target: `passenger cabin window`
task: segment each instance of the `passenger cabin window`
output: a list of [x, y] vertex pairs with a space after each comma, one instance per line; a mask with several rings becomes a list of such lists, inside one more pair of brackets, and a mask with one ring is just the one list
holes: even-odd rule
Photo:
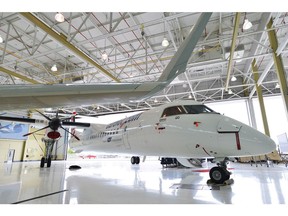
[[209, 108], [204, 105], [184, 105], [184, 107], [188, 114], [193, 114], [208, 113], [216, 113], [211, 109]]
[[162, 114], [161, 118], [170, 116], [184, 114], [186, 113], [182, 106], [172, 106], [174, 107], [169, 107], [165, 109], [164, 110]]

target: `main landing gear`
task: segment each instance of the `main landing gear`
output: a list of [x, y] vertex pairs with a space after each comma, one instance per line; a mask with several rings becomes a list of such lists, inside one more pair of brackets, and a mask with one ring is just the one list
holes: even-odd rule
[[140, 162], [140, 157], [136, 156], [132, 156], [131, 159], [131, 164], [134, 164], [132, 165], [137, 164], [137, 166]]
[[224, 184], [228, 179], [229, 181], [230, 177], [231, 173], [227, 170], [227, 166], [228, 158], [225, 158], [224, 160], [218, 163], [216, 167], [211, 168], [209, 173], [210, 179], [207, 183], [209, 183]]
[[40, 162], [40, 166], [42, 169], [45, 165], [45, 163], [47, 163], [47, 167], [50, 167], [51, 166], [52, 158], [51, 158], [53, 147], [56, 141], [55, 139], [45, 138], [42, 139], [42, 140], [45, 144], [45, 156], [42, 157]]

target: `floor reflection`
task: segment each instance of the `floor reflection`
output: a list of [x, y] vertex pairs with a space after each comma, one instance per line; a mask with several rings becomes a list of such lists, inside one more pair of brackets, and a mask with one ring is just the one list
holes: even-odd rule
[[[20, 202], [24, 204], [114, 204], [233, 204], [286, 204], [288, 191], [288, 169], [277, 165], [273, 167], [252, 167], [248, 164], [233, 164], [235, 168], [231, 177], [235, 180], [234, 184], [225, 186], [216, 186], [206, 185], [209, 178], [208, 172], [197, 172], [193, 169], [177, 168], [163, 168], [158, 161], [149, 160], [137, 166], [130, 164], [129, 159], [125, 160], [115, 160], [74, 161], [59, 161], [52, 163], [51, 168], [40, 169], [39, 164], [35, 162], [6, 164], [0, 164], [0, 203], [4, 204]], [[79, 164], [83, 169], [75, 170], [69, 170], [70, 164]]]

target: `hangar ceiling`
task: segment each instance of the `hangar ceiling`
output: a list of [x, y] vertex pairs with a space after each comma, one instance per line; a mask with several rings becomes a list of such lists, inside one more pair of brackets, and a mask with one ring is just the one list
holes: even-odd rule
[[[65, 16], [64, 22], [57, 22], [55, 18], [56, 12], [22, 13], [2, 12], [0, 16], [0, 35], [3, 40], [0, 44], [0, 85], [31, 83], [53, 84], [58, 83], [84, 83], [137, 82], [156, 81], [174, 54], [185, 37], [196, 22], [200, 14], [196, 12], [82, 12], [61, 13]], [[278, 82], [267, 32], [267, 23], [272, 21], [272, 29], [276, 31], [279, 44], [277, 55], [281, 55], [285, 70], [288, 65], [287, 59], [288, 23], [287, 13], [254, 13], [214, 12], [211, 17], [190, 59], [186, 72], [177, 77], [170, 85], [153, 97], [141, 103], [133, 104], [104, 104], [98, 105], [96, 100], [91, 106], [73, 107], [61, 107], [62, 111], [69, 113], [75, 111], [80, 114], [93, 115], [104, 113], [145, 109], [170, 101], [189, 98], [202, 102], [207, 102], [245, 98], [256, 96], [255, 86], [251, 66], [252, 60], [256, 59], [264, 95], [280, 95], [280, 90], [277, 86]], [[246, 18], [254, 25], [250, 29], [244, 30], [243, 25]], [[162, 46], [162, 38], [168, 38], [169, 46]], [[53, 65], [57, 66], [57, 71], [50, 70]], [[103, 53], [107, 53], [107, 59], [103, 59]], [[233, 59], [228, 57], [234, 52]], [[235, 81], [229, 79], [234, 77]]]

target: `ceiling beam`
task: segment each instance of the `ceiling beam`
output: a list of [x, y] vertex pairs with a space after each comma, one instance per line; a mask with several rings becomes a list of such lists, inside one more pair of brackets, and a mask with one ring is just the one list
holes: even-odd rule
[[[262, 13], [260, 21], [262, 22], [258, 25], [256, 32], [261, 32], [261, 33], [254, 35], [255, 39], [253, 43], [249, 52], [250, 56], [254, 56], [256, 53], [258, 49], [259, 45], [259, 43], [256, 43], [256, 41], [261, 42], [265, 36], [266, 34], [265, 29], [267, 24], [271, 17], [271, 13]], [[253, 58], [252, 60], [252, 58], [246, 61], [246, 65], [244, 69], [244, 74], [248, 74], [248, 73], [250, 70]], [[245, 80], [246, 82], [246, 79]]]
[[1, 71], [7, 74], [18, 78], [24, 81], [34, 84], [41, 84], [41, 83], [35, 80], [31, 79], [27, 77], [12, 71], [2, 67], [0, 67], [0, 71]]
[[225, 87], [225, 91], [228, 91], [229, 84], [231, 71], [233, 62], [234, 53], [235, 49], [236, 41], [238, 34], [240, 19], [241, 13], [239, 12], [237, 12], [235, 18], [233, 33], [231, 45], [230, 52], [229, 63], [228, 61], [227, 75]]
[[31, 13], [23, 12], [19, 13], [26, 19], [30, 22], [34, 24], [40, 28], [45, 32], [49, 34], [49, 36], [50, 36], [56, 40], [64, 46], [70, 51], [78, 57], [84, 61], [92, 65], [98, 69], [113, 80], [117, 82], [120, 82], [120, 80], [111, 74], [105, 69], [87, 55], [74, 46], [74, 45], [67, 41], [67, 38], [62, 34], [57, 33], [35, 16]]

